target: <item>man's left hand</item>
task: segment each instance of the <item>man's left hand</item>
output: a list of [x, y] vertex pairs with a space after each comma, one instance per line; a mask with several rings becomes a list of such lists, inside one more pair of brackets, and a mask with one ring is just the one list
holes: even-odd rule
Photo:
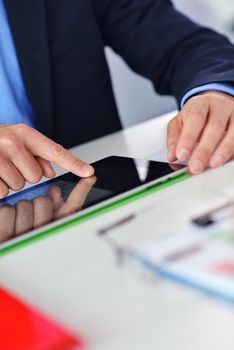
[[196, 174], [202, 173], [207, 167], [216, 168], [222, 166], [234, 156], [234, 97], [221, 92], [211, 91], [204, 92], [189, 99], [183, 108], [177, 116], [171, 120], [168, 126], [167, 144], [168, 148], [168, 160], [171, 162], [178, 160], [188, 162], [188, 166], [191, 173]]

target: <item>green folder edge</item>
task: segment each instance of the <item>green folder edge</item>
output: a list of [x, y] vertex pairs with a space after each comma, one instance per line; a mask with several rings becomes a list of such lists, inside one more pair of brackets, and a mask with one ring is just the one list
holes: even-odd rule
[[0, 256], [2, 256], [12, 252], [17, 249], [22, 248], [30, 244], [50, 235], [58, 233], [65, 229], [67, 229], [74, 226], [113, 210], [121, 206], [126, 205], [141, 198], [149, 195], [153, 193], [158, 192], [169, 187], [185, 180], [191, 177], [191, 175], [187, 173], [181, 174], [173, 178], [157, 184], [148, 187], [133, 194], [127, 196], [109, 204], [103, 206], [78, 217], [70, 220], [63, 223], [59, 223], [53, 227], [43, 230], [34, 236], [30, 237], [24, 239], [19, 242], [14, 243], [7, 247], [0, 249]]

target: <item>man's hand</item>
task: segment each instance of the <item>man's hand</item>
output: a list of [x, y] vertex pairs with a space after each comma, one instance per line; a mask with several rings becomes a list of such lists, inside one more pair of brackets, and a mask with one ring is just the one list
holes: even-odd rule
[[10, 189], [15, 190], [19, 190], [23, 188], [26, 181], [33, 184], [39, 182], [43, 176], [50, 178], [55, 177], [55, 172], [49, 162], [53, 162], [67, 170], [81, 177], [88, 177], [94, 174], [94, 169], [89, 165], [78, 159], [60, 145], [51, 140], [34, 129], [23, 124], [17, 124], [13, 125], [0, 125], [0, 198], [6, 197]]
[[188, 100], [181, 112], [168, 124], [168, 134], [167, 138], [168, 154], [168, 160], [171, 162], [178, 160], [188, 162], [189, 170], [194, 174], [202, 173], [208, 166], [215, 168], [222, 166], [234, 156], [234, 98], [226, 94], [219, 92], [212, 91], [205, 92], [195, 96]]

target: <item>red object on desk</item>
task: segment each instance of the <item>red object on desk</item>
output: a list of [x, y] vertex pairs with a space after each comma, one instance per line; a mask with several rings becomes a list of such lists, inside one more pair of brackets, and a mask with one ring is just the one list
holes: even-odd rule
[[71, 334], [49, 320], [38, 312], [29, 307], [20, 301], [15, 297], [4, 290], [0, 288], [0, 349], [5, 350], [68, 350], [81, 349], [84, 344], [82, 340], [75, 337]]

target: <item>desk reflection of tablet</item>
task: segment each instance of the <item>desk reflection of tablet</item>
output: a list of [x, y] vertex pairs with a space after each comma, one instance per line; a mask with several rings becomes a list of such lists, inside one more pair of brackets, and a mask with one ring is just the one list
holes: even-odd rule
[[14, 194], [0, 201], [0, 247], [7, 246], [14, 242], [24, 239], [25, 235], [35, 235], [40, 232], [42, 227], [46, 225], [53, 225], [54, 221], [61, 220], [65, 221], [73, 215], [77, 216], [81, 213], [87, 212], [102, 206], [104, 201], [107, 204], [115, 199], [123, 197], [126, 193], [130, 194], [135, 192], [140, 189], [146, 188], [152, 185], [184, 172], [186, 168], [173, 164], [161, 163], [157, 162], [120, 157], [109, 157], [92, 164], [95, 169], [95, 176], [86, 179], [82, 179], [70, 173], [61, 176], [54, 179]]

